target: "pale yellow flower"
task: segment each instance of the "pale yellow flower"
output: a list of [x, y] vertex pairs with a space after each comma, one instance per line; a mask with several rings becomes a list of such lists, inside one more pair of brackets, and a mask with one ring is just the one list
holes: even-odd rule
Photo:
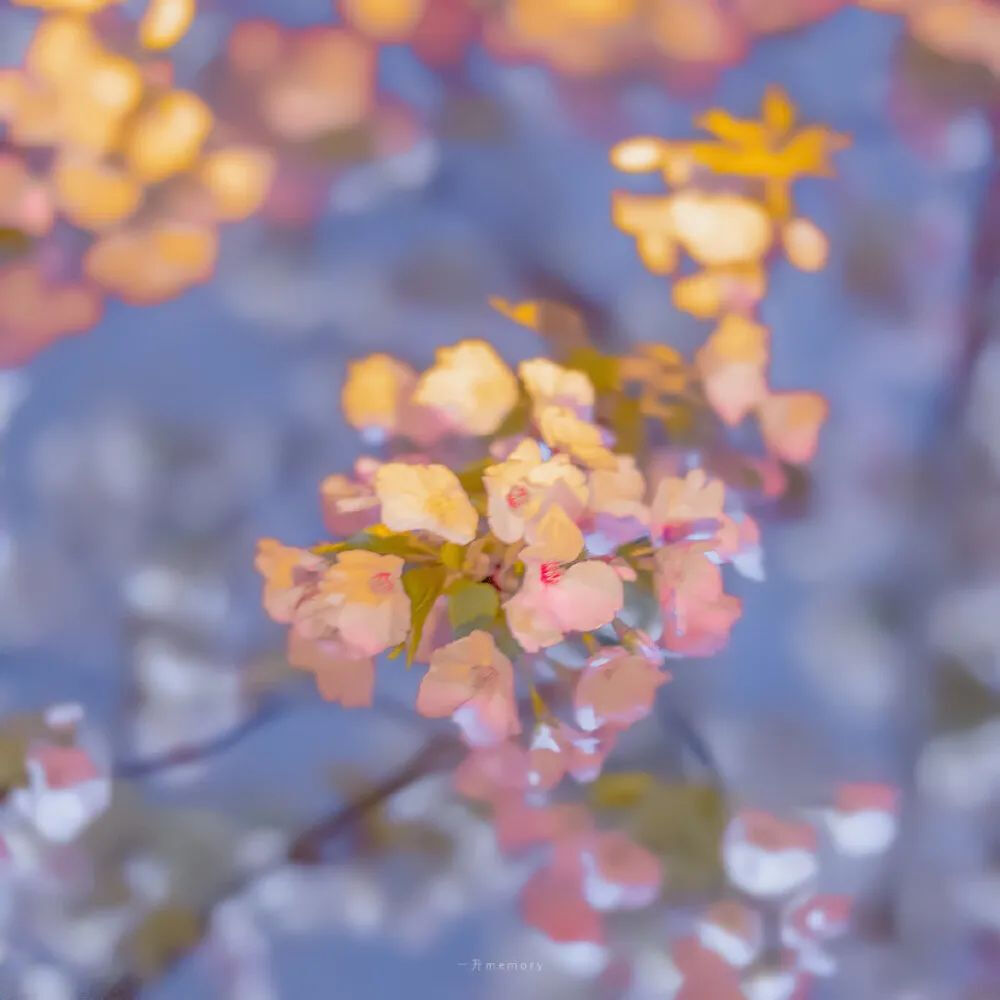
[[695, 356], [695, 365], [701, 377], [706, 394], [714, 409], [727, 424], [735, 425], [767, 395], [766, 367], [769, 354], [769, 334], [767, 328], [746, 317], [736, 314], [725, 316]]
[[717, 527], [722, 518], [725, 496], [725, 486], [721, 480], [708, 478], [703, 468], [690, 470], [684, 478], [666, 477], [659, 482], [651, 507], [652, 530], [654, 537], [668, 542], [698, 531], [703, 524]]
[[521, 551], [520, 556], [525, 562], [552, 563], [563, 564], [573, 562], [582, 552], [584, 545], [584, 538], [579, 528], [563, 509], [557, 505], [552, 505], [535, 521], [528, 525], [526, 535], [529, 544]]
[[694, 190], [685, 190], [673, 195], [670, 201], [670, 216], [674, 234], [693, 259], [702, 264], [710, 266], [724, 266], [761, 259], [766, 254], [774, 238], [773, 224], [764, 207], [751, 199], [733, 193], [707, 193]]
[[422, 375], [414, 395], [415, 402], [439, 411], [448, 419], [454, 430], [473, 435], [487, 435], [496, 431], [518, 400], [518, 385], [514, 374], [489, 344], [481, 340], [464, 340], [453, 346], [439, 349], [436, 354], [435, 364]]
[[642, 472], [637, 467], [634, 457], [630, 455], [615, 455], [616, 464], [614, 468], [596, 469], [591, 472], [589, 478], [589, 509], [596, 514], [606, 514], [616, 517], [634, 517], [642, 521], [648, 519], [648, 509], [643, 502], [646, 486]]
[[445, 466], [396, 463], [387, 463], [380, 466], [375, 476], [375, 491], [381, 504], [383, 521], [392, 531], [426, 530], [458, 544], [466, 544], [474, 538], [477, 532], [479, 517], [455, 474]]
[[406, 401], [417, 382], [417, 374], [409, 365], [385, 353], [376, 353], [349, 363], [341, 398], [343, 410], [348, 423], [361, 430], [376, 429], [389, 434], [395, 431]]
[[568, 407], [582, 416], [590, 415], [596, 397], [593, 385], [585, 372], [567, 368], [545, 358], [536, 358], [521, 363], [517, 371], [537, 413], [547, 405], [559, 405]]
[[811, 220], [801, 217], [796, 217], [783, 224], [781, 231], [782, 244], [789, 261], [796, 267], [805, 271], [818, 271], [824, 267], [829, 253], [829, 242], [824, 232]]
[[548, 406], [535, 416], [539, 431], [546, 444], [553, 449], [565, 452], [588, 468], [616, 468], [616, 457], [607, 447], [600, 427], [581, 418], [571, 409], [561, 406]]
[[487, 495], [487, 513], [491, 531], [502, 541], [510, 544], [523, 538], [527, 524], [553, 503], [558, 503], [574, 517], [579, 516], [586, 502], [586, 486], [584, 473], [571, 463], [567, 455], [557, 455], [544, 462], [540, 447], [536, 441], [527, 438], [505, 460], [489, 467], [484, 471], [483, 480]]

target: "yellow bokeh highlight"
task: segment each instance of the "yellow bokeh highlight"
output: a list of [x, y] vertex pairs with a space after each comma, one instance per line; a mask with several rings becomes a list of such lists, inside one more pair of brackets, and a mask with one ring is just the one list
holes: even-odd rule
[[90, 248], [84, 258], [84, 269], [87, 276], [127, 301], [142, 304], [154, 303], [173, 297], [191, 285], [206, 280], [213, 270], [218, 250], [218, 237], [213, 227], [168, 221], [133, 229], [120, 229], [99, 238]]
[[176, 44], [187, 32], [196, 12], [196, 0], [151, 0], [139, 24], [139, 39], [144, 48], [155, 51], [167, 49]]
[[127, 138], [125, 154], [130, 169], [145, 182], [159, 182], [193, 166], [212, 127], [212, 113], [206, 104], [193, 93], [177, 90], [164, 95], [142, 111], [133, 125]]
[[118, 224], [132, 215], [139, 206], [143, 195], [142, 188], [126, 171], [83, 154], [70, 152], [60, 155], [54, 164], [51, 177], [57, 203], [60, 209], [71, 222], [83, 228], [96, 231]]
[[208, 154], [201, 161], [198, 172], [199, 181], [211, 195], [215, 217], [222, 221], [242, 220], [253, 214], [263, 202], [270, 188], [275, 169], [274, 157], [266, 151], [255, 147], [241, 146], [221, 149]]
[[406, 37], [419, 23], [426, 11], [428, 0], [340, 0], [340, 10], [346, 22], [360, 32], [378, 41], [391, 41]]

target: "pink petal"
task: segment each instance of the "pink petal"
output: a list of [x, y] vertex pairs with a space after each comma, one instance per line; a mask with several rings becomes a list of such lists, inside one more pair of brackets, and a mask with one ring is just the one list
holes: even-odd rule
[[662, 865], [656, 856], [630, 839], [627, 835], [618, 830], [595, 835], [589, 848], [583, 851], [581, 856], [584, 872], [584, 892], [586, 900], [596, 909], [606, 910], [644, 907], [658, 896], [662, 880]]
[[574, 695], [574, 708], [577, 721], [582, 729], [592, 731], [608, 724], [626, 728], [649, 714], [652, 708], [658, 687], [669, 679], [669, 675], [643, 656], [631, 654], [618, 646], [600, 652], [591, 657], [581, 674]]
[[287, 655], [291, 666], [315, 672], [319, 692], [327, 700], [341, 703], [345, 707], [367, 707], [372, 704], [374, 684], [374, 663], [372, 659], [364, 656], [335, 639], [313, 639], [302, 635], [298, 629], [293, 628], [289, 634]]
[[610, 623], [623, 607], [624, 595], [622, 581], [612, 567], [598, 560], [588, 560], [569, 567], [564, 573], [560, 581], [545, 588], [540, 596], [542, 601], [558, 623], [563, 632], [575, 631], [586, 632], [592, 631]]

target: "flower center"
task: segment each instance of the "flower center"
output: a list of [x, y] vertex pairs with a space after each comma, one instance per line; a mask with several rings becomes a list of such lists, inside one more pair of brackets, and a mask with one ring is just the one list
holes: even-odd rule
[[540, 579], [543, 584], [550, 585], [559, 583], [562, 578], [562, 569], [558, 562], [544, 562], [540, 568]]
[[516, 510], [523, 506], [528, 500], [528, 490], [523, 484], [515, 484], [509, 491], [506, 498], [506, 502], [511, 510]]
[[473, 667], [472, 674], [472, 685], [475, 690], [480, 690], [495, 683], [498, 675], [496, 668], [491, 665], [485, 664], [478, 664]]
[[376, 594], [389, 594], [395, 589], [391, 573], [383, 571], [375, 574], [369, 579], [369, 586], [372, 592]]

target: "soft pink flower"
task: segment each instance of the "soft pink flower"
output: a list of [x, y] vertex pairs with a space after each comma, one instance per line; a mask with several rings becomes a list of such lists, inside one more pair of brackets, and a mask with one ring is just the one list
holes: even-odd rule
[[714, 534], [723, 515], [725, 488], [721, 480], [708, 478], [703, 469], [697, 468], [690, 471], [684, 478], [667, 477], [659, 482], [650, 510], [651, 533], [655, 539], [667, 542], [672, 542], [698, 535]]
[[732, 628], [742, 615], [742, 601], [733, 595], [722, 593], [713, 601], [691, 607], [683, 619], [675, 618], [665, 618], [660, 642], [663, 648], [676, 655], [689, 656], [712, 656], [727, 645]]
[[529, 763], [528, 754], [523, 747], [512, 741], [507, 741], [484, 747], [472, 747], [457, 768], [454, 775], [454, 784], [457, 791], [467, 798], [494, 803], [523, 791], [529, 784]]
[[742, 969], [754, 962], [761, 952], [764, 942], [764, 931], [762, 917], [758, 911], [743, 903], [733, 900], [726, 900], [712, 905], [701, 918], [698, 925], [698, 938], [703, 946], [715, 952], [731, 965]]
[[675, 942], [671, 950], [671, 956], [682, 978], [680, 989], [674, 996], [675, 1000], [746, 1000], [738, 975], [732, 966], [712, 950], [693, 937], [686, 937]]
[[607, 647], [590, 657], [580, 675], [574, 694], [574, 709], [577, 722], [581, 729], [591, 732], [607, 725], [626, 728], [648, 715], [652, 709], [657, 689], [670, 679], [670, 675], [644, 656], [633, 654], [620, 647]]
[[522, 588], [504, 605], [511, 632], [525, 650], [531, 652], [560, 643], [569, 632], [589, 632], [608, 624], [622, 608], [624, 600], [623, 584], [615, 570], [606, 563], [596, 560], [586, 560], [565, 568], [559, 562], [527, 563]]
[[526, 848], [544, 844], [554, 844], [569, 836], [589, 829], [593, 821], [584, 805], [570, 803], [542, 806], [527, 805], [520, 796], [509, 796], [494, 802], [494, 827], [499, 847], [506, 853], [512, 853]]
[[769, 334], [765, 327], [740, 314], [732, 313], [724, 317], [695, 356], [695, 365], [701, 377], [709, 402], [725, 423], [733, 426], [739, 423], [767, 393], [766, 368], [769, 350]]
[[729, 823], [723, 839], [722, 857], [730, 881], [741, 891], [758, 898], [774, 898], [786, 895], [802, 887], [814, 877], [818, 870], [816, 832], [808, 823], [784, 821], [768, 811], [745, 809], [737, 814]]
[[602, 944], [605, 938], [602, 917], [588, 904], [583, 891], [583, 868], [578, 844], [570, 843], [564, 847], [558, 845], [549, 864], [535, 873], [525, 885], [521, 895], [521, 913], [526, 923], [541, 930], [551, 939], [560, 942], [587, 942]]
[[611, 727], [605, 727], [593, 732], [583, 732], [563, 723], [540, 722], [535, 728], [529, 752], [528, 784], [531, 788], [542, 791], [555, 787], [568, 772], [576, 781], [583, 783], [595, 780], [599, 775], [605, 759], [613, 748], [618, 732]]
[[486, 632], [478, 630], [433, 652], [429, 668], [420, 685], [417, 697], [417, 711], [428, 717], [451, 716], [461, 729], [467, 742], [476, 747], [496, 743], [520, 732], [512, 663], [497, 648], [492, 636]]
[[740, 600], [723, 592], [721, 569], [709, 558], [708, 547], [703, 543], [686, 542], [661, 548], [656, 555], [656, 585], [663, 618], [662, 646], [672, 651], [692, 655], [710, 655], [724, 645], [733, 624], [740, 616], [741, 604]]
[[597, 555], [611, 553], [619, 546], [646, 535], [649, 529], [649, 507], [644, 503], [645, 481], [632, 456], [615, 454], [616, 467], [612, 469], [593, 469], [589, 478], [590, 491], [586, 529], [589, 550]]
[[759, 527], [754, 519], [747, 514], [733, 516], [723, 515], [720, 527], [714, 542], [714, 551], [718, 558], [733, 565], [745, 577], [760, 581], [765, 577]]
[[583, 551], [583, 536], [561, 508], [554, 505], [537, 522], [530, 525], [527, 534], [528, 545], [521, 553], [526, 568], [521, 589], [505, 603], [508, 624], [515, 637], [526, 651], [534, 652], [562, 641], [566, 633], [576, 631], [589, 632], [608, 624], [623, 606], [624, 594], [621, 579], [612, 567], [598, 560], [586, 560], [567, 567]]
[[662, 866], [657, 857], [630, 839], [626, 834], [619, 831], [593, 833], [581, 853], [584, 895], [590, 905], [599, 910], [634, 909], [648, 905], [659, 895], [663, 875]]
[[408, 634], [410, 623], [410, 602], [400, 580], [405, 561], [396, 556], [376, 554], [365, 550], [348, 549], [340, 553], [319, 582], [316, 592], [302, 601], [297, 609], [295, 621], [302, 634], [309, 637], [325, 637], [335, 630], [346, 644], [365, 656], [374, 655], [402, 642]]
[[379, 521], [380, 513], [379, 503], [371, 481], [366, 481], [360, 478], [336, 474], [325, 477], [320, 488], [323, 519], [326, 529], [333, 537], [344, 538], [364, 530]]
[[837, 850], [846, 855], [854, 857], [880, 853], [888, 848], [896, 837], [898, 826], [899, 790], [891, 785], [875, 783], [851, 783], [838, 786], [834, 809], [825, 812], [826, 824]]
[[785, 461], [795, 464], [802, 464], [809, 461], [816, 452], [819, 434], [829, 410], [826, 400], [818, 394], [809, 392], [781, 392], [769, 394], [758, 406], [757, 413], [764, 439], [770, 451]]
[[372, 704], [374, 684], [374, 660], [369, 656], [365, 656], [345, 643], [339, 637], [314, 639], [303, 636], [294, 627], [289, 631], [287, 657], [292, 667], [313, 672], [316, 676], [318, 690], [324, 699], [341, 703], [345, 707], [367, 707]]
[[63, 843], [73, 840], [95, 819], [109, 807], [111, 800], [111, 781], [107, 774], [102, 772], [88, 752], [83, 747], [40, 744], [30, 748], [25, 757], [25, 767], [28, 777], [28, 786], [15, 788], [10, 792], [10, 802], [14, 810], [24, 816], [43, 838], [51, 841]]
[[275, 621], [287, 624], [293, 620], [297, 607], [304, 597], [314, 591], [327, 565], [321, 557], [304, 549], [286, 546], [273, 539], [265, 538], [258, 542], [255, 566], [265, 580], [263, 603], [267, 612]]

